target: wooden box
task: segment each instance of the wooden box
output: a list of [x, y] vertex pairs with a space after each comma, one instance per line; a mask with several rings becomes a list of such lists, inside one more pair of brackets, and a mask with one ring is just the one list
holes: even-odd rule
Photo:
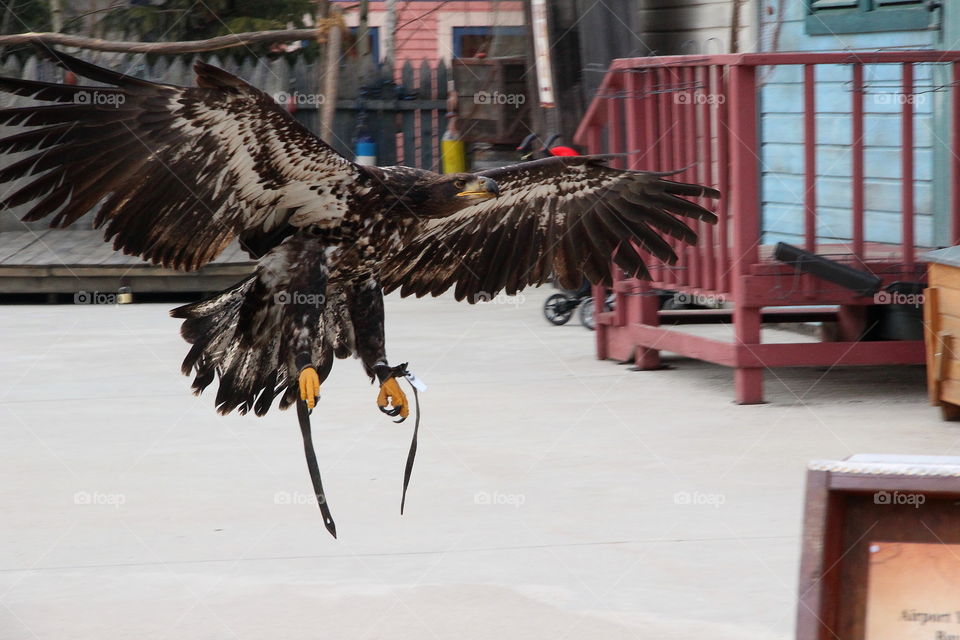
[[[857, 455], [842, 461], [814, 461], [808, 468], [797, 613], [796, 640], [874, 640], [926, 638], [953, 638], [960, 630], [960, 618], [956, 604], [960, 599], [960, 457], [932, 456]], [[900, 564], [892, 574], [887, 565], [885, 575], [878, 571], [890, 557], [877, 552], [892, 550], [899, 552], [906, 550], [928, 555], [937, 562]], [[909, 612], [937, 612], [937, 623], [917, 618]], [[948, 586], [933, 583], [944, 578]]]
[[925, 338], [928, 390], [931, 404], [940, 406], [943, 418], [947, 420], [960, 420], [960, 339], [960, 245], [927, 253], [923, 259], [929, 263], [928, 287], [924, 293], [924, 340]]

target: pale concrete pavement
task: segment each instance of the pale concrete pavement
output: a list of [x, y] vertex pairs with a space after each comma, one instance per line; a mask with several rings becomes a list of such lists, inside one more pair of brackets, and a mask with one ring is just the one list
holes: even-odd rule
[[526, 292], [524, 304], [461, 305], [449, 300], [388, 300], [388, 353], [427, 381], [420, 449], [404, 517], [398, 516], [402, 471], [412, 424], [394, 425], [374, 407], [375, 393], [355, 361], [338, 362], [315, 414], [315, 442], [340, 540], [328, 537], [315, 506], [305, 503], [310, 488], [294, 413], [274, 411], [266, 418], [215, 415], [212, 394], [196, 399], [178, 370], [186, 348], [166, 311], [173, 305], [0, 307], [0, 639], [202, 638], [577, 639], [792, 638], [805, 462], [812, 458], [844, 457], [855, 452], [956, 454], [960, 433], [925, 403], [921, 369], [787, 370], [768, 375], [769, 405], [746, 407], [733, 405], [730, 370], [682, 359], [673, 371], [641, 372], [593, 359], [592, 336], [576, 323], [552, 328], [540, 316], [546, 290]]

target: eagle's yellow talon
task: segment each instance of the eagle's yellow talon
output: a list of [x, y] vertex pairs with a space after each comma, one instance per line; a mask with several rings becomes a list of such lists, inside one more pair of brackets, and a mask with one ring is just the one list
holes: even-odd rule
[[306, 367], [299, 373], [299, 381], [300, 399], [304, 401], [309, 409], [313, 409], [319, 394], [320, 386], [319, 376], [313, 367]]
[[401, 420], [406, 419], [409, 414], [409, 409], [406, 397], [399, 384], [395, 378], [391, 377], [386, 380], [382, 383], [378, 397], [378, 406], [383, 409], [392, 404], [395, 409], [399, 409], [399, 413], [395, 414], [400, 416]]

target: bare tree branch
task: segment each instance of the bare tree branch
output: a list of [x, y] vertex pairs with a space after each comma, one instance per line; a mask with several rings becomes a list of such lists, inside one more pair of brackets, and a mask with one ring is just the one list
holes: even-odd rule
[[153, 42], [112, 41], [60, 33], [27, 33], [7, 35], [0, 35], [0, 47], [27, 44], [43, 44], [103, 51], [138, 53], [173, 54], [208, 51], [240, 46], [245, 46], [315, 39], [327, 31], [327, 25], [322, 24], [317, 28], [292, 29], [260, 31], [226, 35], [198, 41]]

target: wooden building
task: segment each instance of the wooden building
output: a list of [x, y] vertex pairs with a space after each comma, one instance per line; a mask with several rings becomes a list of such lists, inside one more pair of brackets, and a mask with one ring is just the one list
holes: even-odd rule
[[[923, 341], [876, 334], [876, 319], [910, 312], [899, 302], [901, 287], [921, 287], [926, 273], [917, 258], [925, 248], [960, 244], [960, 52], [953, 50], [960, 34], [960, 5], [914, 1], [850, 0], [752, 0], [741, 2], [738, 12], [724, 14], [719, 5], [732, 9], [734, 2], [635, 3], [631, 21], [638, 43], [660, 33], [656, 20], [669, 14], [717, 18], [677, 31], [661, 42], [689, 43], [667, 54], [612, 61], [579, 127], [576, 141], [592, 151], [640, 151], [622, 163], [634, 169], [668, 170], [686, 168], [679, 178], [718, 186], [724, 195], [718, 205], [719, 225], [702, 228], [699, 246], [681, 249], [678, 267], [655, 266], [653, 284], [621, 279], [616, 285], [616, 312], [599, 314], [598, 357], [634, 358], [641, 369], [657, 368], [661, 349], [733, 367], [738, 402], [761, 402], [764, 370], [779, 366], [826, 366], [923, 363]], [[774, 245], [781, 240], [873, 275], [884, 289], [865, 294], [799, 271], [774, 259]], [[836, 333], [822, 342], [802, 345], [761, 341], [761, 325], [782, 320], [783, 313], [835, 322]], [[678, 318], [657, 309], [657, 299], [671, 291], [727, 316], [723, 321], [732, 329], [730, 340], [707, 338], [666, 325], [717, 320], [695, 309]], [[726, 25], [730, 36], [725, 51], [706, 48]]]

